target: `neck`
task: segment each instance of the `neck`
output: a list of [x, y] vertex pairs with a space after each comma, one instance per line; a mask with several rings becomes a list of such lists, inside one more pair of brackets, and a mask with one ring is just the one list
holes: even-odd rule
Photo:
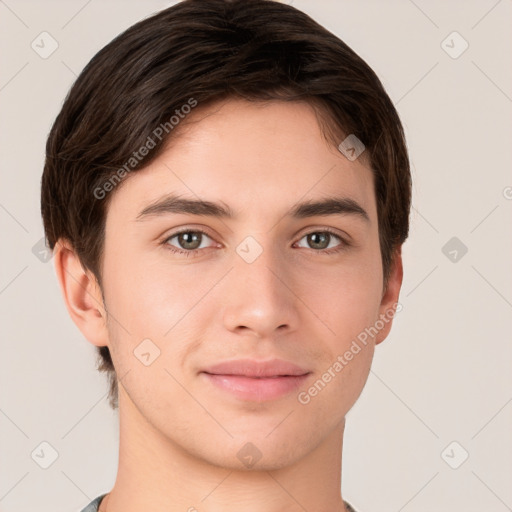
[[150, 510], [154, 512], [197, 512], [205, 509], [211, 512], [229, 512], [243, 510], [249, 512], [302, 512], [306, 510], [320, 510], [328, 512], [346, 512], [341, 493], [341, 470], [344, 421], [307, 454], [298, 460], [293, 460], [293, 443], [289, 449], [293, 463], [246, 470], [218, 465], [186, 450], [147, 422], [125, 393], [120, 390], [120, 437], [118, 473], [114, 487], [101, 503], [100, 512], [134, 512], [142, 510]]

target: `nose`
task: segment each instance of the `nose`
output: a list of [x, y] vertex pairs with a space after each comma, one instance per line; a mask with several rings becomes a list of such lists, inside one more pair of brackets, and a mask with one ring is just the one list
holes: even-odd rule
[[223, 319], [225, 328], [232, 332], [244, 335], [251, 334], [258, 338], [273, 338], [277, 335], [295, 330], [298, 324], [298, 314], [297, 307], [300, 301], [294, 293], [293, 275], [290, 269], [275, 251], [265, 248], [257, 258], [251, 262], [238, 254], [234, 254], [233, 263], [234, 267], [229, 274], [226, 285], [223, 289]]

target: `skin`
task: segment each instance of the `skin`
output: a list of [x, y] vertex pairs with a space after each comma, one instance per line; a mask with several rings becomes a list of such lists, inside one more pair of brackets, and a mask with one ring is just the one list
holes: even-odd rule
[[[312, 107], [303, 103], [269, 102], [262, 104], [230, 99], [203, 112], [190, 113], [189, 121], [164, 152], [145, 169], [132, 173], [113, 193], [107, 215], [105, 248], [102, 266], [104, 300], [94, 276], [83, 269], [70, 244], [61, 239], [55, 254], [55, 266], [68, 311], [85, 337], [95, 346], [109, 346], [119, 379], [120, 447], [118, 473], [114, 487], [99, 509], [111, 512], [162, 511], [254, 512], [345, 511], [340, 490], [343, 437], [346, 415], [360, 395], [369, 373], [375, 345], [386, 339], [392, 324], [390, 320], [307, 405], [299, 403], [296, 391], [272, 401], [243, 401], [205, 381], [198, 372], [206, 366], [232, 358], [286, 359], [310, 370], [306, 390], [350, 347], [353, 340], [397, 303], [402, 280], [401, 250], [397, 250], [387, 289], [383, 290], [383, 275], [372, 173], [361, 157], [352, 162], [324, 139]], [[225, 219], [172, 212], [136, 221], [139, 212], [168, 192], [188, 198], [222, 202], [236, 213], [235, 219]], [[331, 197], [334, 193], [354, 200], [367, 211], [369, 222], [354, 214], [326, 215], [294, 220], [286, 214], [297, 202]], [[172, 252], [169, 248], [192, 250], [178, 237], [168, 238], [181, 228], [206, 230], [194, 257]], [[160, 349], [160, 356], [147, 367], [133, 354], [137, 346], [148, 337]], [[252, 236], [264, 250], [256, 260], [249, 264], [235, 250], [247, 236]], [[236, 454], [249, 441], [263, 456], [252, 468], [245, 466]], [[317, 246], [307, 235], [331, 228], [337, 235]]]

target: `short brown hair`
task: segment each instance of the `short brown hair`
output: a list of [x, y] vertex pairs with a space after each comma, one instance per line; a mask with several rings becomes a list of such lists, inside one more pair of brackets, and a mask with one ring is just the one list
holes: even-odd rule
[[[341, 40], [296, 8], [270, 0], [185, 0], [133, 25], [98, 52], [86, 66], [71, 88], [48, 136], [41, 194], [41, 209], [48, 248], [53, 249], [60, 237], [70, 242], [84, 267], [93, 273], [101, 287], [101, 266], [107, 208], [112, 194], [98, 198], [94, 191], [111, 189], [104, 184], [127, 174], [123, 170], [138, 171], [157, 157], [173, 133], [169, 119], [193, 98], [200, 107], [230, 97], [258, 100], [306, 101], [322, 112], [332, 143], [334, 134], [353, 134], [365, 144], [365, 155], [373, 171], [378, 215], [379, 235], [385, 287], [390, 273], [394, 252], [408, 237], [411, 188], [409, 161], [403, 128], [393, 104], [373, 70]], [[117, 379], [109, 348], [98, 346], [99, 370], [107, 372], [110, 382], [109, 398], [112, 409], [117, 409]], [[144, 159], [131, 162], [134, 151], [143, 146], [159, 126], [167, 127]]]

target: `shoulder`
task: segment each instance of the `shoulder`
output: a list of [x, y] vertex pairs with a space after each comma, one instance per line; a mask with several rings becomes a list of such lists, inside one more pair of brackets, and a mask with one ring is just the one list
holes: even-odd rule
[[101, 495], [96, 498], [83, 509], [82, 508], [81, 512], [97, 512], [100, 504], [102, 500], [106, 495], [107, 493]]
[[347, 512], [356, 512], [355, 510], [348, 502], [344, 501], [344, 502]]

